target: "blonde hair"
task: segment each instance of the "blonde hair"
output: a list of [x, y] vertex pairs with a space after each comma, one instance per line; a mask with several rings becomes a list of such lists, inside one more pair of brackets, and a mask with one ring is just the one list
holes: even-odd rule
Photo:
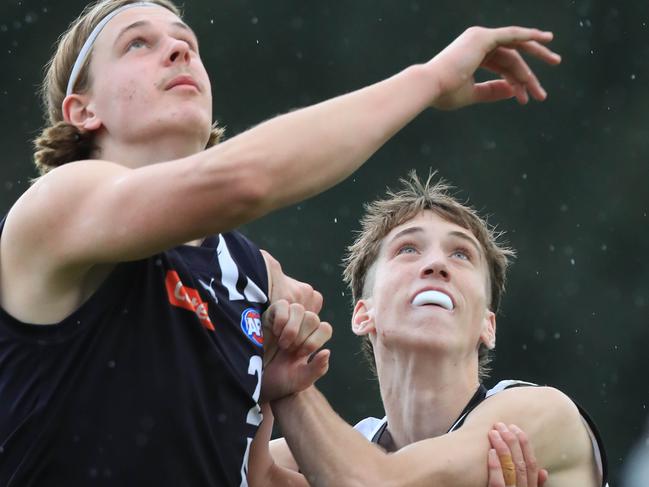
[[[34, 141], [34, 162], [41, 175], [56, 167], [70, 162], [89, 158], [95, 148], [93, 133], [83, 133], [73, 125], [64, 121], [62, 103], [66, 96], [66, 89], [74, 63], [84, 43], [92, 31], [105, 17], [122, 6], [137, 2], [137, 0], [99, 0], [86, 6], [80, 15], [59, 38], [56, 50], [46, 66], [46, 74], [40, 89], [40, 94], [46, 113], [46, 126]], [[75, 92], [80, 93], [87, 91], [92, 82], [89, 71], [90, 55], [83, 66], [75, 84]], [[170, 0], [149, 0], [154, 3], [169, 10], [179, 17], [183, 16], [181, 10]], [[223, 135], [223, 130], [214, 123], [206, 148], [217, 144]]]
[[[461, 203], [450, 194], [452, 187], [441, 179], [434, 181], [436, 173], [430, 173], [426, 181], [422, 183], [415, 171], [411, 171], [406, 179], [399, 179], [402, 187], [398, 192], [388, 189], [385, 198], [377, 200], [365, 205], [365, 213], [361, 220], [361, 228], [354, 242], [349, 247], [343, 262], [345, 266], [343, 276], [345, 281], [351, 289], [353, 302], [367, 296], [368, 275], [379, 253], [383, 238], [394, 228], [406, 222], [426, 210], [431, 210], [447, 220], [471, 231], [480, 243], [485, 253], [489, 273], [490, 309], [497, 313], [505, 289], [506, 273], [510, 258], [514, 257], [514, 251], [498, 241], [502, 235], [481, 218], [473, 208]], [[488, 375], [491, 358], [489, 349], [481, 343], [479, 350], [479, 376], [481, 380]], [[363, 343], [363, 351], [374, 368], [374, 360], [371, 342], [367, 338]]]

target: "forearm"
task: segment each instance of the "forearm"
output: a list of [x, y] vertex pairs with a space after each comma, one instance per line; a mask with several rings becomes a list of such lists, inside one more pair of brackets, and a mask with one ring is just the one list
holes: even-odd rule
[[[436, 93], [435, 70], [424, 64], [410, 67], [390, 78], [357, 91], [273, 118], [227, 141], [193, 155], [132, 170], [121, 165], [104, 161], [73, 163], [41, 180], [29, 194], [30, 204], [25, 214], [52, 207], [51, 200], [57, 200], [55, 214], [65, 215], [64, 236], [72, 241], [52, 250], [63, 254], [59, 260], [70, 259], [85, 270], [87, 264], [136, 260], [182, 243], [235, 228], [280, 207], [297, 202], [323, 191], [350, 175], [395, 133], [429, 105]], [[89, 228], [111, 229], [118, 228], [119, 232], [88, 232]], [[78, 183], [71, 191], [68, 182], [71, 176]], [[40, 232], [43, 225], [34, 223], [34, 234]], [[75, 235], [92, 235], [90, 239], [76, 239]]]
[[313, 487], [326, 486], [346, 487], [353, 486], [381, 485], [389, 457], [367, 441], [340, 418], [331, 408], [324, 397], [313, 387], [302, 392], [273, 402], [273, 411], [302, 472]]
[[295, 458], [310, 485], [317, 487], [395, 486], [404, 487], [426, 487], [433, 485], [448, 487], [482, 487], [487, 485], [488, 473], [486, 462], [489, 445], [487, 434], [490, 426], [483, 429], [466, 428], [439, 438], [426, 440], [408, 446], [393, 454], [387, 454], [368, 441], [336, 415], [325, 399], [314, 387], [298, 394], [275, 401], [272, 405], [275, 416]]
[[325, 190], [348, 176], [361, 165], [385, 142], [431, 103], [436, 93], [434, 72], [427, 66], [419, 65], [410, 67], [390, 78], [357, 91], [273, 118], [205, 152], [202, 157], [209, 172], [210, 165], [222, 161], [236, 166], [255, 178], [254, 184], [260, 189], [259, 214], [295, 202]]
[[[259, 198], [258, 214], [304, 199], [328, 188], [352, 173], [394, 134], [428, 106], [453, 109], [479, 102], [492, 102], [516, 95], [523, 104], [528, 100], [527, 91], [538, 100], [545, 99], [545, 93], [530, 68], [514, 50], [526, 50], [547, 63], [557, 64], [561, 58], [542, 45], [552, 40], [552, 33], [510, 26], [500, 29], [471, 28], [466, 31], [428, 63], [412, 66], [385, 80], [345, 95], [272, 119], [216, 147], [205, 155], [206, 167], [216, 160], [221, 160], [254, 176]], [[501, 79], [483, 83], [474, 83], [474, 73], [481, 66], [500, 74]]]

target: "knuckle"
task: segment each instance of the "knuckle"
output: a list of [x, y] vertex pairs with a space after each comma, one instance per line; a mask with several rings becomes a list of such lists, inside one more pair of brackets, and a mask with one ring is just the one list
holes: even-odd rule
[[282, 320], [282, 321], [286, 322], [289, 320], [290, 316], [290, 307], [289, 303], [286, 303], [278, 309], [276, 313], [276, 319]]
[[515, 463], [516, 470], [519, 474], [523, 474], [526, 473], [527, 467], [526, 463], [522, 460], [517, 460]]
[[509, 447], [507, 445], [504, 441], [500, 441], [495, 447], [496, 450], [499, 455], [509, 455], [510, 453]]
[[299, 325], [295, 323], [287, 322], [287, 326], [285, 326], [281, 333], [282, 338], [286, 339], [290, 339], [292, 340], [296, 337], [298, 333], [298, 329]]
[[504, 431], [506, 432], [501, 432], [501, 435], [503, 439], [510, 447], [515, 444], [516, 444], [517, 439], [515, 435], [510, 431]]
[[292, 303], [289, 305], [290, 311], [293, 314], [303, 314], [305, 310], [303, 304], [299, 303]]
[[305, 311], [304, 320], [306, 322], [310, 324], [312, 324], [316, 326], [320, 321], [319, 316], [315, 313], [311, 311]]
[[271, 273], [275, 276], [280, 277], [283, 273], [281, 264], [275, 259], [271, 256], [267, 258], [267, 264]]

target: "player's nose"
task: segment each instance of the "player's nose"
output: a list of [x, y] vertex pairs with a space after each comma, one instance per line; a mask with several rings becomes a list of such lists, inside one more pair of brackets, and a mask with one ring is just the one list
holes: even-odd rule
[[168, 49], [166, 56], [166, 62], [170, 64], [179, 63], [189, 63], [190, 59], [190, 52], [191, 50], [189, 45], [186, 41], [178, 39], [170, 39]]
[[421, 269], [420, 277], [425, 278], [433, 278], [433, 277], [445, 280], [449, 280], [450, 276], [449, 269], [445, 257], [438, 252], [426, 257], [426, 260]]

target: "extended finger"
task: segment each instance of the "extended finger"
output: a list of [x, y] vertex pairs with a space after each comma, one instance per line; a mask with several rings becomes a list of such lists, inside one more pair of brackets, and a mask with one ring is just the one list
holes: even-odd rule
[[504, 440], [500, 431], [496, 429], [490, 431], [488, 435], [491, 445], [495, 450], [498, 456], [499, 464], [503, 474], [504, 480], [504, 485], [513, 487], [516, 486], [516, 471], [512, 456], [511, 451], [508, 445]]
[[324, 345], [332, 336], [332, 328], [330, 324], [326, 322], [319, 322], [317, 329], [312, 332], [302, 344], [296, 354], [301, 357], [309, 355], [313, 353]]
[[509, 448], [510, 449], [516, 472], [516, 486], [521, 487], [526, 487], [528, 483], [527, 476], [526, 465], [518, 439], [518, 437], [507, 427], [502, 423], [497, 423], [496, 428], [499, 432]]
[[537, 58], [542, 61], [552, 65], [555, 65], [560, 63], [562, 59], [561, 56], [540, 43], [535, 41], [529, 41], [518, 44], [518, 47], [523, 51]]
[[517, 50], [509, 48], [501, 47], [493, 52], [483, 63], [483, 67], [499, 74], [512, 83], [526, 87], [534, 98], [538, 100], [543, 100], [547, 96], [537, 77]]
[[330, 352], [327, 348], [316, 353], [306, 365], [304, 371], [306, 375], [305, 379], [307, 383], [311, 384], [328, 372], [329, 364]]
[[501, 79], [502, 80], [493, 80], [474, 84], [473, 101], [483, 103], [494, 102], [504, 100], [512, 97], [516, 95], [516, 93], [511, 83]]
[[490, 30], [493, 32], [493, 39], [494, 47], [498, 46], [509, 45], [530, 41], [536, 41], [544, 44], [553, 40], [553, 33], [549, 31], [543, 31], [538, 29], [515, 26], [509, 26]]
[[303, 319], [305, 312], [304, 307], [298, 303], [291, 303], [289, 306], [289, 319], [279, 335], [278, 344], [280, 348], [285, 349], [289, 348], [295, 341], [298, 335]]
[[517, 436], [526, 466], [528, 481], [527, 487], [537, 487], [538, 483], [538, 466], [532, 445], [529, 441], [527, 436], [521, 429], [514, 425], [510, 425], [510, 430]]
[[491, 448], [488, 453], [488, 472], [489, 476], [488, 487], [506, 487], [506, 485], [498, 455], [495, 449]]

